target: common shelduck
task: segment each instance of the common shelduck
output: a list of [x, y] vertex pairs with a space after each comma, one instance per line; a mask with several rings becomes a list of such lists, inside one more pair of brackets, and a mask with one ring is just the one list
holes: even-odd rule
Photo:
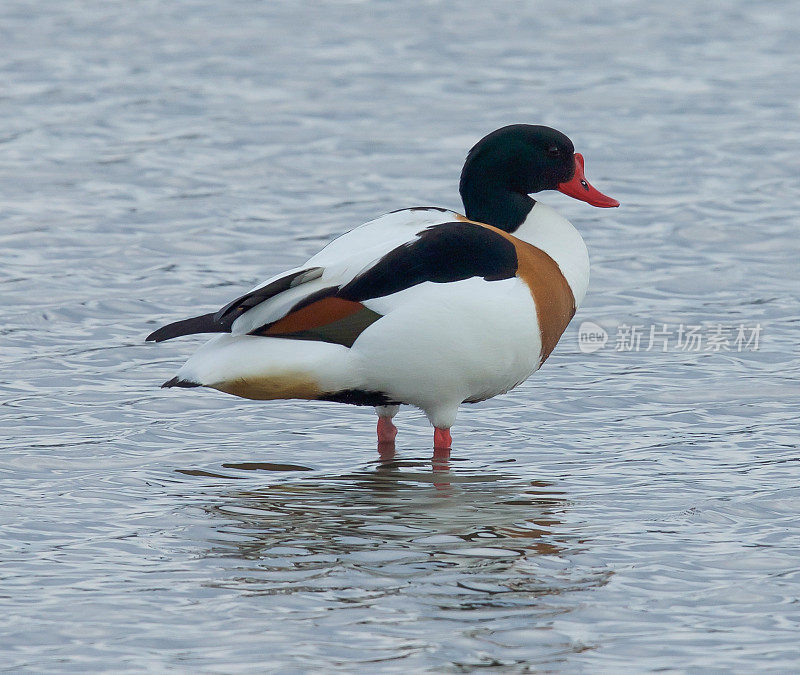
[[194, 333], [222, 333], [204, 344], [163, 387], [207, 387], [249, 399], [309, 399], [375, 406], [378, 416], [378, 442], [391, 445], [398, 431], [392, 421], [401, 403], [420, 407], [434, 427], [434, 449], [450, 449], [450, 431], [461, 403], [482, 401], [513, 389], [538, 370], [553, 350], [588, 289], [589, 262], [586, 246], [575, 228], [550, 207], [528, 196], [551, 188], [598, 207], [616, 207], [620, 203], [593, 188], [584, 177], [584, 161], [567, 136], [547, 126], [509, 125], [490, 133], [470, 150], [461, 174], [460, 191], [466, 215], [438, 207], [418, 207], [391, 212], [341, 235], [301, 266], [275, 276], [215, 312], [172, 323], [153, 332], [146, 340], [156, 342]]

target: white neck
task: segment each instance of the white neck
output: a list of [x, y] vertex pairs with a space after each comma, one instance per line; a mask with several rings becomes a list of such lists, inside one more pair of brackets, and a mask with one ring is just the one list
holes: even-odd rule
[[537, 201], [531, 210], [526, 219], [512, 235], [545, 251], [558, 265], [571, 288], [576, 301], [576, 307], [580, 305], [586, 293], [588, 286], [590, 266], [587, 248], [581, 236], [572, 224], [547, 205]]

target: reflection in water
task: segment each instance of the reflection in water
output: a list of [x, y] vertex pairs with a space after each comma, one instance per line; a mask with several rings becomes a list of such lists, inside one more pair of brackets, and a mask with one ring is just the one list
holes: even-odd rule
[[[341, 476], [296, 477], [263, 488], [231, 491], [205, 508], [218, 522], [208, 555], [239, 560], [228, 577], [215, 585], [284, 599], [271, 600], [287, 607], [312, 596], [318, 609], [361, 608], [350, 620], [371, 623], [390, 612], [395, 622], [415, 621], [417, 635], [428, 621], [434, 634], [444, 621], [458, 620], [448, 630], [484, 633], [501, 642], [504, 631], [542, 630], [551, 618], [567, 610], [553, 600], [567, 591], [596, 587], [604, 582], [606, 575], [590, 570], [576, 571], [565, 554], [571, 545], [558, 531], [568, 502], [551, 484], [502, 474], [494, 467], [477, 471], [469, 462], [459, 471], [459, 460], [398, 458], [385, 452], [370, 468]], [[561, 645], [567, 651], [586, 648], [582, 645]]]
[[481, 466], [472, 459], [399, 457], [386, 450], [370, 466], [347, 475], [281, 474], [277, 483], [252, 489], [233, 489], [210, 498], [205, 508], [215, 522], [206, 559], [223, 572], [206, 586], [234, 591], [256, 599], [281, 622], [278, 634], [292, 636], [291, 643], [270, 644], [272, 662], [294, 667], [320, 663], [347, 665], [399, 659], [409, 668], [423, 667], [432, 658], [457, 670], [483, 666], [517, 666], [531, 663], [531, 653], [540, 653], [544, 663], [588, 648], [552, 629], [555, 620], [578, 605], [564, 596], [603, 585], [607, 572], [572, 563], [573, 546], [563, 519], [569, 502], [550, 484], [502, 472], [503, 461]]

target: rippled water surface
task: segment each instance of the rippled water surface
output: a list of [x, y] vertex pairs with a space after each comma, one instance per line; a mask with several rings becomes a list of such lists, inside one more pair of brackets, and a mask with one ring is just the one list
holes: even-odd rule
[[[578, 3], [536, 2], [26, 2], [0, 3], [0, 296], [0, 428], [1, 512], [0, 650], [3, 668], [18, 671], [353, 671], [366, 664], [383, 671], [469, 671], [484, 665], [503, 671], [796, 670], [800, 661], [800, 452], [798, 448], [798, 241], [800, 71], [797, 67], [797, 2]], [[483, 133], [510, 122], [546, 123], [567, 132], [587, 158], [588, 178], [624, 206], [602, 211], [549, 192], [542, 196], [579, 226], [590, 249], [594, 273], [586, 303], [543, 370], [513, 393], [461, 411], [451, 461], [431, 461], [431, 432], [420, 412], [402, 411], [396, 457], [376, 453], [372, 410], [321, 403], [254, 403], [212, 392], [158, 389], [203, 338], [147, 345], [142, 338], [162, 323], [217, 308], [264, 277], [301, 262], [334, 236], [385, 211], [424, 203], [458, 208], [457, 180], [465, 152]], [[761, 326], [759, 349], [697, 350], [649, 346], [649, 327], [680, 326]], [[578, 350], [578, 324], [590, 320], [610, 332], [607, 346], [591, 354]], [[621, 349], [621, 325], [643, 325], [641, 349]]]

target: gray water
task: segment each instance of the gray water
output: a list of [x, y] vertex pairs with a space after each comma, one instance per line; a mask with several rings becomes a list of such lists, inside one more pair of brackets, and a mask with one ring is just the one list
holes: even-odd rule
[[[156, 671], [245, 672], [470, 670], [592, 672], [667, 670], [797, 671], [800, 663], [800, 453], [798, 449], [798, 217], [800, 158], [800, 8], [794, 0], [691, 3], [429, 2], [5, 2], [0, 5], [0, 335], [0, 611], [0, 664], [9, 671]], [[567, 132], [587, 159], [587, 177], [623, 206], [603, 211], [550, 192], [541, 197], [574, 221], [588, 243], [593, 267], [589, 296], [544, 369], [511, 394], [461, 410], [450, 462], [431, 462], [431, 429], [418, 411], [402, 411], [396, 457], [377, 456], [372, 410], [322, 403], [245, 401], [213, 392], [159, 389], [203, 337], [153, 345], [142, 339], [163, 323], [217, 308], [259, 280], [305, 260], [335, 235], [389, 210], [423, 204], [460, 208], [456, 182], [466, 150], [484, 133], [510, 122], [546, 123]], [[683, 325], [761, 328], [759, 348], [677, 349], [675, 332]], [[594, 321], [610, 333], [607, 346], [591, 354], [579, 350], [578, 325]], [[640, 350], [624, 347], [624, 325], [644, 327]], [[649, 326], [672, 331], [667, 350], [649, 344]]]

